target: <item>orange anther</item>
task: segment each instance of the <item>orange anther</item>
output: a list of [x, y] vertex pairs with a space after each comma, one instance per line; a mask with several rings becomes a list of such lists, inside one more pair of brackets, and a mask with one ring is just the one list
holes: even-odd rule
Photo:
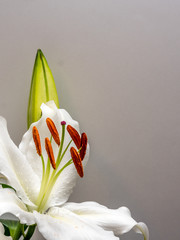
[[67, 130], [75, 144], [78, 149], [81, 147], [81, 139], [79, 134], [75, 128], [70, 125], [68, 125], [67, 128]]
[[73, 147], [71, 147], [70, 151], [72, 159], [76, 168], [77, 172], [81, 178], [82, 177], [84, 176], [84, 175], [82, 162], [79, 154], [75, 148]]
[[80, 154], [81, 160], [83, 160], [85, 156], [87, 147], [87, 140], [88, 142], [86, 133], [82, 133], [81, 138], [81, 147]]
[[33, 139], [36, 147], [36, 150], [39, 156], [43, 155], [42, 154], [41, 144], [40, 139], [39, 133], [35, 125], [32, 130]]
[[45, 138], [45, 147], [50, 161], [53, 168], [56, 169], [56, 164], [53, 151], [51, 143], [49, 139], [50, 138]]
[[55, 125], [53, 121], [49, 118], [47, 118], [46, 121], [48, 127], [50, 132], [51, 132], [52, 136], [54, 140], [57, 144], [58, 145], [60, 145], [60, 141], [59, 134]]

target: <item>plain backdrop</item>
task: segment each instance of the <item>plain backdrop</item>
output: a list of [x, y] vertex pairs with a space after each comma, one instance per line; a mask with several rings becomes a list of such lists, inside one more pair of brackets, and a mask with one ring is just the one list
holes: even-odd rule
[[[138, 221], [145, 221], [149, 228], [151, 240], [162, 240], [167, 239], [176, 240], [180, 238], [180, 193], [179, 189], [180, 175], [180, 29], [180, 0], [174, 0], [51, 0], [0, 0], [0, 114], [7, 119], [9, 132], [14, 142], [18, 145], [26, 129], [26, 113], [33, 65], [37, 48], [41, 48], [47, 59], [55, 79], [61, 107], [71, 113], [72, 117], [80, 122], [81, 130], [87, 132], [91, 148], [90, 159], [83, 180], [79, 179], [69, 201], [79, 202], [90, 200], [96, 201], [111, 208], [117, 208], [124, 205], [130, 209], [133, 217]], [[143, 237], [132, 232], [122, 236], [122, 240], [132, 239], [133, 240], [141, 239]], [[34, 239], [39, 240], [43, 239], [37, 231]]]

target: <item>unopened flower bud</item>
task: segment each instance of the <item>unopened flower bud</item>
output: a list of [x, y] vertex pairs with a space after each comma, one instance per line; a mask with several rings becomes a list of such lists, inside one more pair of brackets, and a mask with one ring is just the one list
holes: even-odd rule
[[39, 120], [41, 116], [41, 111], [40, 107], [42, 103], [45, 103], [53, 99], [58, 108], [59, 104], [58, 97], [54, 80], [51, 71], [45, 58], [45, 57], [40, 49], [37, 51], [32, 77], [31, 86], [30, 91], [28, 108], [27, 121], [28, 129], [31, 124], [31, 123], [35, 122]]

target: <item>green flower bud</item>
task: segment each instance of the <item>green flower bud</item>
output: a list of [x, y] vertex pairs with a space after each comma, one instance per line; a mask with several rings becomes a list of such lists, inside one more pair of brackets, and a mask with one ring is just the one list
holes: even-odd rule
[[58, 108], [59, 108], [59, 104], [58, 97], [54, 80], [53, 76], [47, 62], [45, 57], [40, 49], [37, 52], [33, 70], [29, 99], [28, 109], [27, 118], [27, 123], [28, 129], [32, 123], [37, 121], [40, 119], [41, 115], [41, 111], [40, 107], [42, 103], [46, 103], [47, 101], [54, 100], [54, 101]]

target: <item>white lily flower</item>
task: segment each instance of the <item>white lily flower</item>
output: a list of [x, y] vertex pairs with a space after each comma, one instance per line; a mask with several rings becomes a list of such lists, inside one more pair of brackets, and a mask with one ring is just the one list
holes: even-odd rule
[[[8, 133], [5, 119], [0, 116], [0, 174], [6, 178], [7, 183], [15, 189], [15, 191], [11, 189], [0, 189], [0, 215], [7, 213], [11, 213], [20, 219], [20, 223], [30, 225], [37, 224], [39, 231], [45, 239], [50, 240], [110, 240], [119, 239], [120, 235], [129, 231], [133, 228], [136, 232], [141, 232], [146, 240], [149, 239], [148, 229], [144, 223], [138, 223], [132, 218], [128, 209], [124, 207], [114, 210], [109, 209], [106, 207], [94, 202], [74, 203], [66, 203], [69, 197], [75, 184], [78, 174], [83, 177], [83, 167], [87, 164], [89, 153], [89, 146], [87, 142], [86, 134], [79, 135], [79, 126], [78, 122], [74, 121], [71, 117], [65, 110], [57, 108], [53, 101], [41, 105], [42, 112], [42, 116], [40, 120], [32, 124], [29, 129], [25, 134], [18, 148], [10, 138]], [[83, 162], [80, 158], [84, 158]]]

